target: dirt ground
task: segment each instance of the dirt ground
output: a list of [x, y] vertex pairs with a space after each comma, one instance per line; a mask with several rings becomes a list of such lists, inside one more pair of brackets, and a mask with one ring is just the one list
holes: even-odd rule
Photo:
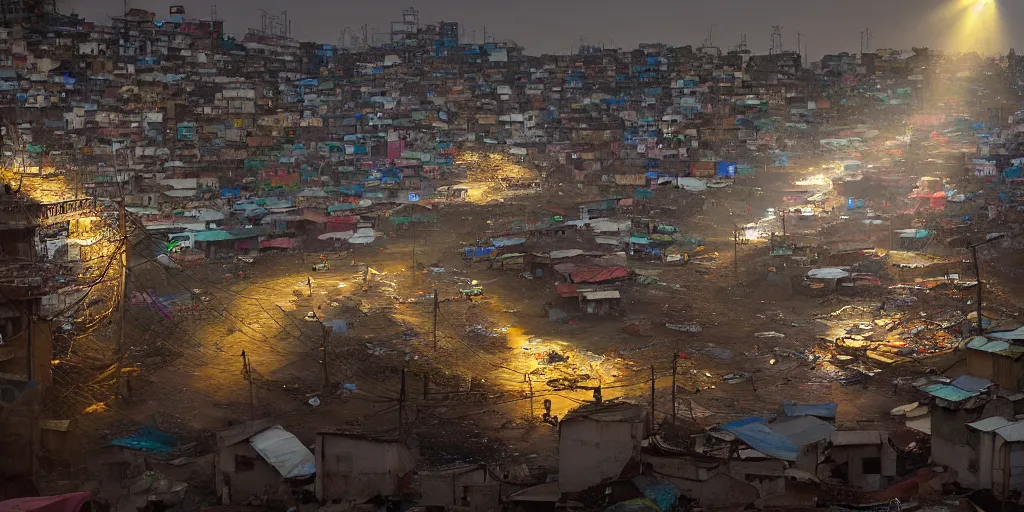
[[[780, 206], [786, 185], [804, 175], [796, 165], [794, 173], [776, 171], [738, 179], [733, 187], [696, 194], [680, 190], [660, 190], [648, 206], [659, 219], [705, 239], [707, 260], [683, 266], [631, 263], [636, 271], [657, 277], [658, 285], [628, 284], [625, 289], [626, 316], [589, 317], [567, 322], [549, 321], [544, 305], [554, 298], [552, 282], [463, 261], [460, 249], [496, 233], [510, 220], [525, 219], [539, 208], [557, 207], [570, 212], [580, 193], [519, 197], [507, 204], [462, 204], [441, 206], [437, 223], [389, 231], [386, 238], [348, 252], [328, 255], [330, 271], [311, 272], [320, 255], [292, 251], [260, 255], [253, 264], [228, 263], [173, 271], [146, 265], [134, 269], [131, 287], [167, 296], [192, 292], [196, 305], [168, 312], [143, 304], [130, 307], [131, 368], [137, 368], [130, 398], [80, 419], [89, 447], [148, 423], [188, 441], [252, 417], [272, 417], [309, 444], [318, 430], [340, 429], [396, 433], [399, 427], [416, 436], [428, 465], [471, 460], [551, 466], [556, 460], [556, 429], [539, 421], [545, 399], [556, 417], [593, 397], [591, 387], [601, 385], [604, 400], [621, 397], [649, 402], [653, 372], [655, 408], [659, 421], [672, 417], [672, 354], [680, 354], [676, 375], [676, 409], [679, 419], [707, 426], [751, 415], [772, 415], [788, 400], [807, 403], [838, 402], [838, 423], [859, 428], [890, 427], [890, 408], [913, 400], [912, 392], [892, 385], [893, 378], [949, 365], [949, 355], [897, 369], [887, 368], [864, 384], [842, 385], [813, 356], [825, 350], [835, 328], [819, 318], [844, 306], [858, 306], [860, 313], [842, 317], [848, 324], [872, 320], [878, 297], [818, 299], [767, 282], [768, 248], [763, 242], [734, 246], [731, 226], [748, 222], [767, 208]], [[652, 325], [645, 335], [627, 334], [622, 327], [643, 318]], [[320, 321], [346, 320], [348, 331], [325, 335]], [[476, 280], [486, 293], [470, 302], [458, 293]], [[664, 323], [700, 326], [699, 332], [681, 332], [663, 327]], [[752, 377], [731, 385], [722, 377], [742, 372]], [[435, 348], [433, 290], [440, 300]], [[322, 344], [326, 345], [328, 384], [323, 384]], [[552, 349], [569, 360], [545, 365]], [[243, 369], [243, 350], [252, 369], [251, 383]], [[703, 210], [704, 198], [715, 198], [714, 205]], [[783, 336], [757, 337], [769, 331]]]

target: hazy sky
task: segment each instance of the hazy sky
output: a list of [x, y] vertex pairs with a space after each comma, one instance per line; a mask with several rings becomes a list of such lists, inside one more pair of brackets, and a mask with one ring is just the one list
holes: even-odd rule
[[[798, 30], [811, 57], [842, 51], [859, 51], [861, 30], [871, 28], [873, 48], [908, 48], [917, 44], [956, 50], [990, 44], [997, 30], [991, 16], [957, 49], [948, 34], [956, 32], [963, 16], [937, 15], [956, 3], [974, 0], [709, 0], [511, 0], [504, 2], [482, 0], [382, 0], [368, 1], [294, 0], [286, 2], [274, 0], [213, 0], [229, 34], [242, 35], [248, 27], [260, 27], [260, 8], [274, 15], [286, 9], [292, 22], [292, 33], [297, 39], [336, 43], [344, 26], [359, 31], [364, 23], [381, 33], [376, 41], [384, 43], [390, 20], [400, 20], [402, 9], [412, 7], [418, 8], [421, 25], [442, 20], [460, 22], [467, 40], [483, 40], [484, 30], [500, 39], [511, 39], [524, 46], [529, 54], [570, 51], [584, 38], [590, 44], [632, 48], [642, 42], [662, 42], [675, 45], [699, 44], [706, 38], [711, 24], [715, 24], [714, 43], [726, 50], [737, 44], [742, 33], [747, 35], [748, 46], [756, 52], [768, 50], [772, 25], [783, 25], [783, 47], [795, 50]], [[170, 3], [185, 5], [188, 17], [209, 18], [211, 0], [129, 0], [131, 7], [144, 8], [166, 18]], [[123, 9], [123, 0], [66, 0], [64, 9], [72, 8], [89, 19], [107, 23], [107, 14], [119, 14]], [[1024, 0], [996, 0], [1004, 26], [1024, 24]], [[1024, 50], [1024, 33], [1019, 32], [1005, 39], [1005, 46]]]

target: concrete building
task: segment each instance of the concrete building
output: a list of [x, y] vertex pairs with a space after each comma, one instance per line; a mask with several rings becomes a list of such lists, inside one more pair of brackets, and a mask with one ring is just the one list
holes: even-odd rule
[[300, 481], [310, 477], [315, 473], [314, 456], [296, 437], [279, 426], [275, 425], [271, 419], [244, 423], [217, 433], [215, 459], [215, 485], [223, 505], [236, 505], [246, 503], [254, 495], [266, 501], [284, 501], [290, 499], [290, 481]]
[[374, 496], [395, 496], [411, 488], [411, 477], [416, 467], [415, 456], [405, 444], [399, 441], [374, 438], [362, 435], [331, 432], [321, 432], [316, 435], [316, 469], [315, 490], [317, 498], [328, 503], [362, 502]]
[[892, 483], [893, 477], [897, 476], [897, 455], [895, 450], [886, 439], [881, 432], [874, 430], [853, 430], [832, 432], [827, 453], [831, 464], [821, 471], [830, 471], [831, 475], [865, 491], [873, 491], [883, 489]]
[[607, 403], [585, 405], [567, 414], [559, 424], [559, 485], [562, 493], [579, 492], [607, 480], [621, 477], [628, 464], [639, 462], [641, 442], [645, 436], [647, 417], [646, 409], [643, 405], [621, 402], [605, 402]]

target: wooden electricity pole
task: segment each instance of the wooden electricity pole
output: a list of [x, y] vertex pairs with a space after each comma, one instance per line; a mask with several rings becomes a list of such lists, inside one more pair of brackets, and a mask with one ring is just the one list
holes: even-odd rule
[[250, 427], [255, 420], [253, 387], [250, 362], [244, 349], [241, 354], [243, 365], [243, 375], [248, 382], [249, 392], [250, 418]]
[[738, 239], [739, 232], [739, 228], [734, 225], [734, 278], [738, 278], [738, 251], [739, 237]]
[[127, 232], [125, 199], [122, 197], [119, 203], [119, 231], [123, 246], [120, 254], [121, 266], [119, 311], [119, 333], [117, 343], [117, 357], [115, 377], [115, 396], [122, 397], [122, 387], [128, 388], [123, 384], [124, 340], [126, 317], [126, 303], [129, 298], [127, 280], [129, 251], [131, 244]]
[[651, 424], [653, 429], [655, 425], [655, 374], [654, 365], [652, 364], [650, 368], [651, 376], [651, 406], [650, 404], [651, 412]]
[[322, 389], [321, 392], [325, 397], [330, 388], [330, 381], [328, 369], [328, 344], [331, 331], [329, 327], [325, 325], [321, 322], [322, 334], [322, 340], [320, 348], [321, 354], [321, 371], [322, 375], [321, 384]]
[[436, 353], [438, 347], [437, 336], [437, 326], [438, 322], [439, 304], [438, 291], [435, 287], [433, 294], [433, 348]]
[[677, 367], [679, 355], [677, 351], [673, 354], [672, 371], [672, 387], [671, 391], [672, 409], [672, 416], [673, 426], [676, 422], [677, 413], [676, 396], [676, 387]]
[[534, 400], [534, 393], [532, 383], [532, 379], [529, 373], [526, 373], [525, 376], [529, 387], [530, 399], [530, 415], [531, 421], [535, 417]]

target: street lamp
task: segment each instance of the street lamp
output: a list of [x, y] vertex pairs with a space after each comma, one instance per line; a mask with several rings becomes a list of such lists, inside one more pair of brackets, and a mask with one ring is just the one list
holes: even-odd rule
[[982, 242], [969, 246], [972, 252], [972, 257], [975, 274], [977, 282], [976, 286], [977, 320], [977, 328], [979, 336], [983, 335], [982, 293], [982, 282], [980, 274], [980, 268], [978, 259], [977, 248], [984, 245], [991, 243], [1006, 237], [1006, 234], [1000, 234]]

